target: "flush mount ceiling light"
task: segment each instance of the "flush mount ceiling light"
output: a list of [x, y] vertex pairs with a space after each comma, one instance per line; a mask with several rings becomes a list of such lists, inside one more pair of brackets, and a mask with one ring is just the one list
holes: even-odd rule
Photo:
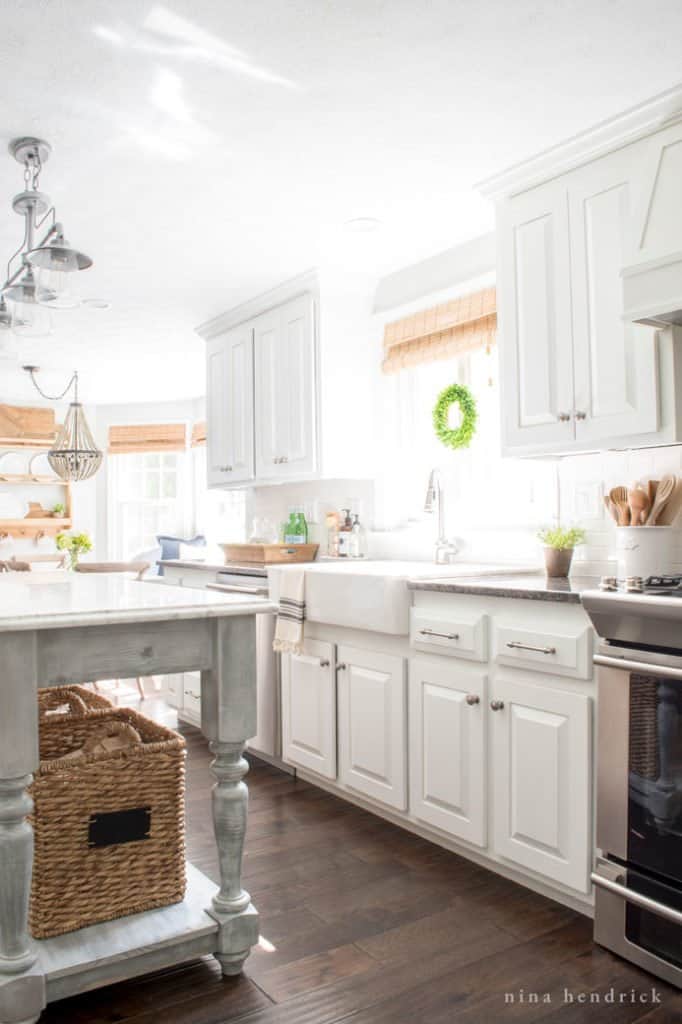
[[347, 231], [354, 233], [368, 233], [376, 230], [380, 228], [382, 223], [379, 219], [371, 217], [358, 217], [345, 222], [345, 227]]
[[63, 392], [56, 396], [47, 395], [40, 387], [34, 377], [39, 367], [29, 365], [22, 367], [29, 375], [36, 389], [42, 397], [50, 401], [60, 401], [74, 387], [74, 399], [70, 404], [64, 423], [60, 429], [54, 445], [48, 452], [47, 456], [50, 466], [59, 477], [66, 481], [79, 481], [87, 479], [96, 473], [102, 462], [102, 452], [97, 446], [86, 420], [82, 405], [78, 399], [78, 371], [74, 372]]
[[[12, 140], [9, 147], [11, 154], [24, 166], [24, 190], [14, 197], [12, 204], [14, 211], [25, 219], [24, 237], [20, 246], [7, 263], [7, 278], [1, 288], [0, 327], [5, 326], [2, 322], [3, 310], [9, 312], [12, 326], [16, 333], [36, 337], [50, 332], [49, 315], [39, 307], [51, 309], [71, 309], [81, 304], [73, 289], [73, 272], [90, 268], [92, 260], [85, 254], [75, 249], [66, 241], [62, 224], [57, 221], [55, 209], [48, 195], [38, 190], [40, 173], [51, 152], [51, 147], [47, 142], [31, 136]], [[37, 240], [37, 235], [46, 223], [50, 224], [43, 237]]]

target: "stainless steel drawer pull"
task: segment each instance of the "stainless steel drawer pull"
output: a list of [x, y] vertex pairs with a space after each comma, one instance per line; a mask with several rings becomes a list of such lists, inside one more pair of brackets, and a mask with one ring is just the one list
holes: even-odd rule
[[628, 902], [643, 908], [682, 927], [682, 912], [662, 904], [619, 883], [594, 872], [591, 875], [591, 880], [595, 885], [621, 897]]
[[504, 709], [504, 702], [496, 699], [497, 700], [491, 700], [490, 705], [491, 710], [496, 712]]
[[467, 694], [465, 699], [468, 706], [474, 706], [480, 704], [480, 696], [473, 694]]
[[347, 666], [345, 663], [338, 663], [335, 667], [336, 671], [342, 671], [346, 670]]
[[549, 655], [555, 655], [557, 652], [555, 647], [542, 647], [524, 644], [516, 641], [511, 641], [506, 644], [508, 648], [533, 652]]
[[459, 634], [451, 633], [444, 633], [433, 630], [429, 628], [424, 628], [419, 631], [421, 635], [433, 637], [443, 638], [449, 640], [459, 640]]
[[320, 667], [323, 668], [329, 667], [330, 663], [330, 661], [326, 659], [320, 659], [319, 664]]

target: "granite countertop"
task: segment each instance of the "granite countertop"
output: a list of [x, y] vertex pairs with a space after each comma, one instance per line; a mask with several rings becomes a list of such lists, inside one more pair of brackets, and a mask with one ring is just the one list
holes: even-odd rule
[[490, 576], [483, 578], [466, 578], [412, 579], [407, 582], [410, 589], [462, 594], [474, 594], [483, 596], [506, 597], [572, 603], [580, 603], [582, 591], [598, 588], [599, 578], [590, 576], [574, 576], [570, 578], [549, 578], [539, 573], [535, 575], [508, 575]]
[[178, 619], [213, 618], [276, 611], [275, 606], [264, 598], [168, 586], [161, 580], [139, 581], [125, 578], [118, 574], [84, 575], [69, 573], [13, 573], [0, 575], [0, 631], [42, 629], [144, 621], [162, 621]]

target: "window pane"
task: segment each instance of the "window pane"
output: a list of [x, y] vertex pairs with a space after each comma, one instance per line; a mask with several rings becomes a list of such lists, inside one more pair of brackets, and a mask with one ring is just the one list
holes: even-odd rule
[[148, 468], [158, 468], [160, 465], [160, 461], [161, 457], [159, 453], [146, 453], [144, 457], [145, 459], [145, 466]]
[[159, 475], [156, 473], [149, 473], [146, 478], [144, 492], [144, 496], [148, 499], [158, 499], [160, 495], [160, 486]]
[[175, 498], [177, 495], [177, 478], [174, 472], [172, 473], [167, 471], [163, 475], [162, 497], [166, 499], [171, 498]]

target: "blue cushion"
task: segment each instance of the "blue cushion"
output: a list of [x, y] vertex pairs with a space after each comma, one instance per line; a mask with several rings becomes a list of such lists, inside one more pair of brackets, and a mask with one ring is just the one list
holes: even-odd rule
[[[206, 547], [206, 538], [202, 535], [197, 535], [193, 538], [189, 539], [167, 535], [157, 535], [156, 539], [161, 548], [161, 560], [179, 559], [179, 548], [180, 544], [201, 547]], [[163, 566], [159, 566], [159, 575], [163, 575]]]

